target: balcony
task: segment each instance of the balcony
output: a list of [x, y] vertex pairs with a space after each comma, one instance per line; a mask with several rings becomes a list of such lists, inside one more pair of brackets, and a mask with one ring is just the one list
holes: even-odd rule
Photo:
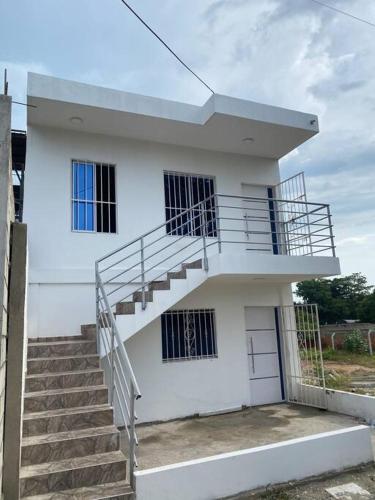
[[221, 278], [262, 279], [272, 282], [290, 283], [306, 279], [335, 275], [340, 273], [339, 261], [336, 257], [332, 222], [329, 205], [297, 200], [288, 200], [271, 197], [267, 198], [214, 194], [190, 208], [167, 207], [168, 212], [173, 214], [167, 221], [100, 259], [97, 264], [103, 283], [116, 303], [130, 297], [134, 291], [146, 289], [149, 283], [165, 279], [168, 273], [179, 270], [183, 263], [202, 259], [207, 278]]
[[[246, 252], [276, 255], [303, 256], [309, 256], [318, 255], [335, 257], [335, 250], [333, 229], [329, 205], [325, 204], [312, 203], [305, 201], [294, 201], [271, 198], [261, 198], [224, 195], [220, 194], [215, 196], [215, 204], [212, 209], [210, 204], [206, 211], [209, 215], [207, 223], [199, 221], [200, 227], [208, 225], [205, 232], [209, 235], [213, 234], [217, 235], [217, 243], [219, 247], [219, 251], [229, 247], [232, 251], [237, 246], [241, 246]], [[202, 217], [208, 217], [203, 212]]]

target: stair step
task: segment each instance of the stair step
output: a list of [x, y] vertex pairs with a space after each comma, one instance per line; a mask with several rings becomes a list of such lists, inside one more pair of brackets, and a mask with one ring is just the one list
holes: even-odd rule
[[60, 372], [64, 372], [99, 368], [100, 364], [99, 361], [99, 357], [96, 353], [91, 355], [63, 356], [49, 358], [51, 357], [42, 358], [28, 359], [27, 364], [27, 370], [28, 374], [40, 374]]
[[186, 279], [187, 276], [186, 269], [182, 269], [182, 270], [174, 272], [168, 272], [167, 275], [168, 280], [171, 279]]
[[92, 428], [48, 434], [23, 438], [21, 450], [21, 462], [22, 466], [45, 463], [46, 462], [53, 462], [65, 459], [115, 451], [119, 450], [119, 440], [120, 434], [118, 430], [113, 424], [109, 426]]
[[44, 342], [28, 343], [28, 358], [42, 358], [54, 356], [60, 356], [96, 354], [97, 352], [96, 342], [89, 340], [83, 340], [79, 341], [72, 341]]
[[107, 327], [111, 324], [111, 320], [110, 315], [108, 312], [101, 312], [99, 316], [99, 325], [102, 327]]
[[135, 303], [133, 302], [120, 302], [116, 304], [116, 315], [120, 315], [135, 314]]
[[159, 290], [170, 290], [170, 280], [166, 280], [162, 281], [156, 281], [150, 282], [148, 286], [150, 291]]
[[116, 451], [107, 453], [93, 455], [40, 464], [21, 467], [20, 476], [20, 489], [21, 497], [40, 495], [53, 492], [97, 485], [126, 480], [126, 460], [121, 451]]
[[183, 263], [182, 266], [183, 269], [201, 269], [203, 268], [202, 259], [198, 259], [198, 260], [188, 263]]
[[106, 386], [102, 385], [98, 386], [93, 386], [73, 388], [42, 391], [30, 393], [25, 393], [24, 398], [24, 412], [38, 412], [62, 408], [68, 408], [101, 404], [104, 404], [108, 402], [108, 391]]
[[67, 372], [40, 374], [27, 375], [25, 383], [25, 392], [31, 392], [48, 390], [86, 386], [96, 386], [104, 384], [104, 375], [103, 370], [95, 369], [96, 370], [73, 371]]
[[25, 437], [37, 435], [70, 431], [88, 428], [108, 426], [113, 424], [113, 409], [107, 404], [102, 405], [96, 405], [84, 407], [65, 408], [40, 412], [25, 413], [23, 419], [23, 436]]
[[96, 340], [96, 325], [95, 323], [93, 324], [85, 324], [81, 325], [81, 336], [87, 340]]
[[37, 343], [39, 342], [44, 343], [49, 342], [70, 341], [78, 341], [87, 340], [81, 335], [74, 335], [70, 336], [62, 336], [42, 337], [29, 337], [28, 339], [28, 343]]
[[100, 484], [95, 486], [78, 488], [66, 490], [54, 493], [52, 497], [51, 494], [23, 497], [26, 500], [68, 500], [66, 499], [75, 500], [130, 500], [134, 492], [127, 481], [119, 481], [115, 483]]
[[[142, 291], [138, 291], [133, 293], [133, 302], [142, 302], [143, 298], [142, 297]], [[153, 292], [151, 291], [145, 291], [145, 301], [148, 302], [152, 302], [153, 300]]]

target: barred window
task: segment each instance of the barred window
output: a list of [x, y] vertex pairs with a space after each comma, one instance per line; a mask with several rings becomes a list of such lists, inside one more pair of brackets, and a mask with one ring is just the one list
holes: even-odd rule
[[[181, 174], [170, 172], [164, 172], [165, 205], [167, 228], [167, 234], [179, 236], [183, 235], [194, 236], [202, 236], [205, 229], [207, 237], [217, 237], [216, 218], [216, 209], [214, 196], [214, 178], [205, 176]], [[204, 202], [203, 204], [180, 216], [178, 215], [200, 203]], [[176, 217], [173, 221], [167, 222], [174, 217]]]
[[195, 310], [170, 310], [161, 315], [162, 339], [162, 357], [164, 362], [179, 360], [187, 360], [217, 357], [216, 333], [215, 322], [215, 311], [212, 309], [199, 309]]
[[117, 232], [116, 209], [116, 202], [115, 169], [114, 165], [84, 161], [78, 161], [74, 160], [72, 163], [72, 230], [79, 231], [113, 233]]

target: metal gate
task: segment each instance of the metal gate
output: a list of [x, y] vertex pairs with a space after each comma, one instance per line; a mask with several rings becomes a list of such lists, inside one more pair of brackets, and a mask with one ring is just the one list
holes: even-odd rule
[[322, 219], [323, 215], [317, 207], [310, 216], [307, 201], [304, 174], [305, 173], [301, 172], [281, 182], [274, 187], [275, 198], [278, 198], [277, 205], [277, 218], [279, 238], [281, 241], [282, 253], [289, 255], [313, 255], [311, 232], [313, 229], [320, 237], [315, 239], [321, 240], [321, 227], [319, 223]]
[[286, 385], [286, 394], [288, 402], [327, 409], [327, 402], [320, 333], [318, 310], [316, 304], [300, 304], [280, 307], [280, 311], [284, 351], [284, 358]]

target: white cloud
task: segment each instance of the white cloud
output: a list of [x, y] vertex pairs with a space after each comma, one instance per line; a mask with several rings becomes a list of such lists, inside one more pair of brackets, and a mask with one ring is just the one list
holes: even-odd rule
[[[375, 284], [374, 245], [375, 128], [373, 122], [375, 107], [375, 60], [374, 29], [306, 0], [204, 0], [187, 4], [181, 0], [166, 0], [162, 7], [151, 0], [144, 0], [136, 8], [188, 64], [218, 92], [319, 114], [321, 133], [284, 159], [281, 164], [284, 178], [305, 169], [310, 201], [331, 202], [339, 253], [344, 272], [363, 271]], [[11, 91], [18, 100], [25, 100], [26, 71], [30, 70], [141, 93], [201, 104], [208, 96], [207, 90], [188, 73], [120, 4], [113, 5], [97, 0], [64, 0], [29, 2], [25, 0], [15, 0], [4, 6], [0, 20], [0, 30], [10, 45], [0, 47], [0, 70], [6, 65], [9, 69]], [[335, 0], [335, 6], [375, 22], [375, 2], [360, 0]], [[14, 106], [14, 126], [22, 127], [25, 110]], [[74, 16], [60, 16], [61, 9], [74, 8]]]

